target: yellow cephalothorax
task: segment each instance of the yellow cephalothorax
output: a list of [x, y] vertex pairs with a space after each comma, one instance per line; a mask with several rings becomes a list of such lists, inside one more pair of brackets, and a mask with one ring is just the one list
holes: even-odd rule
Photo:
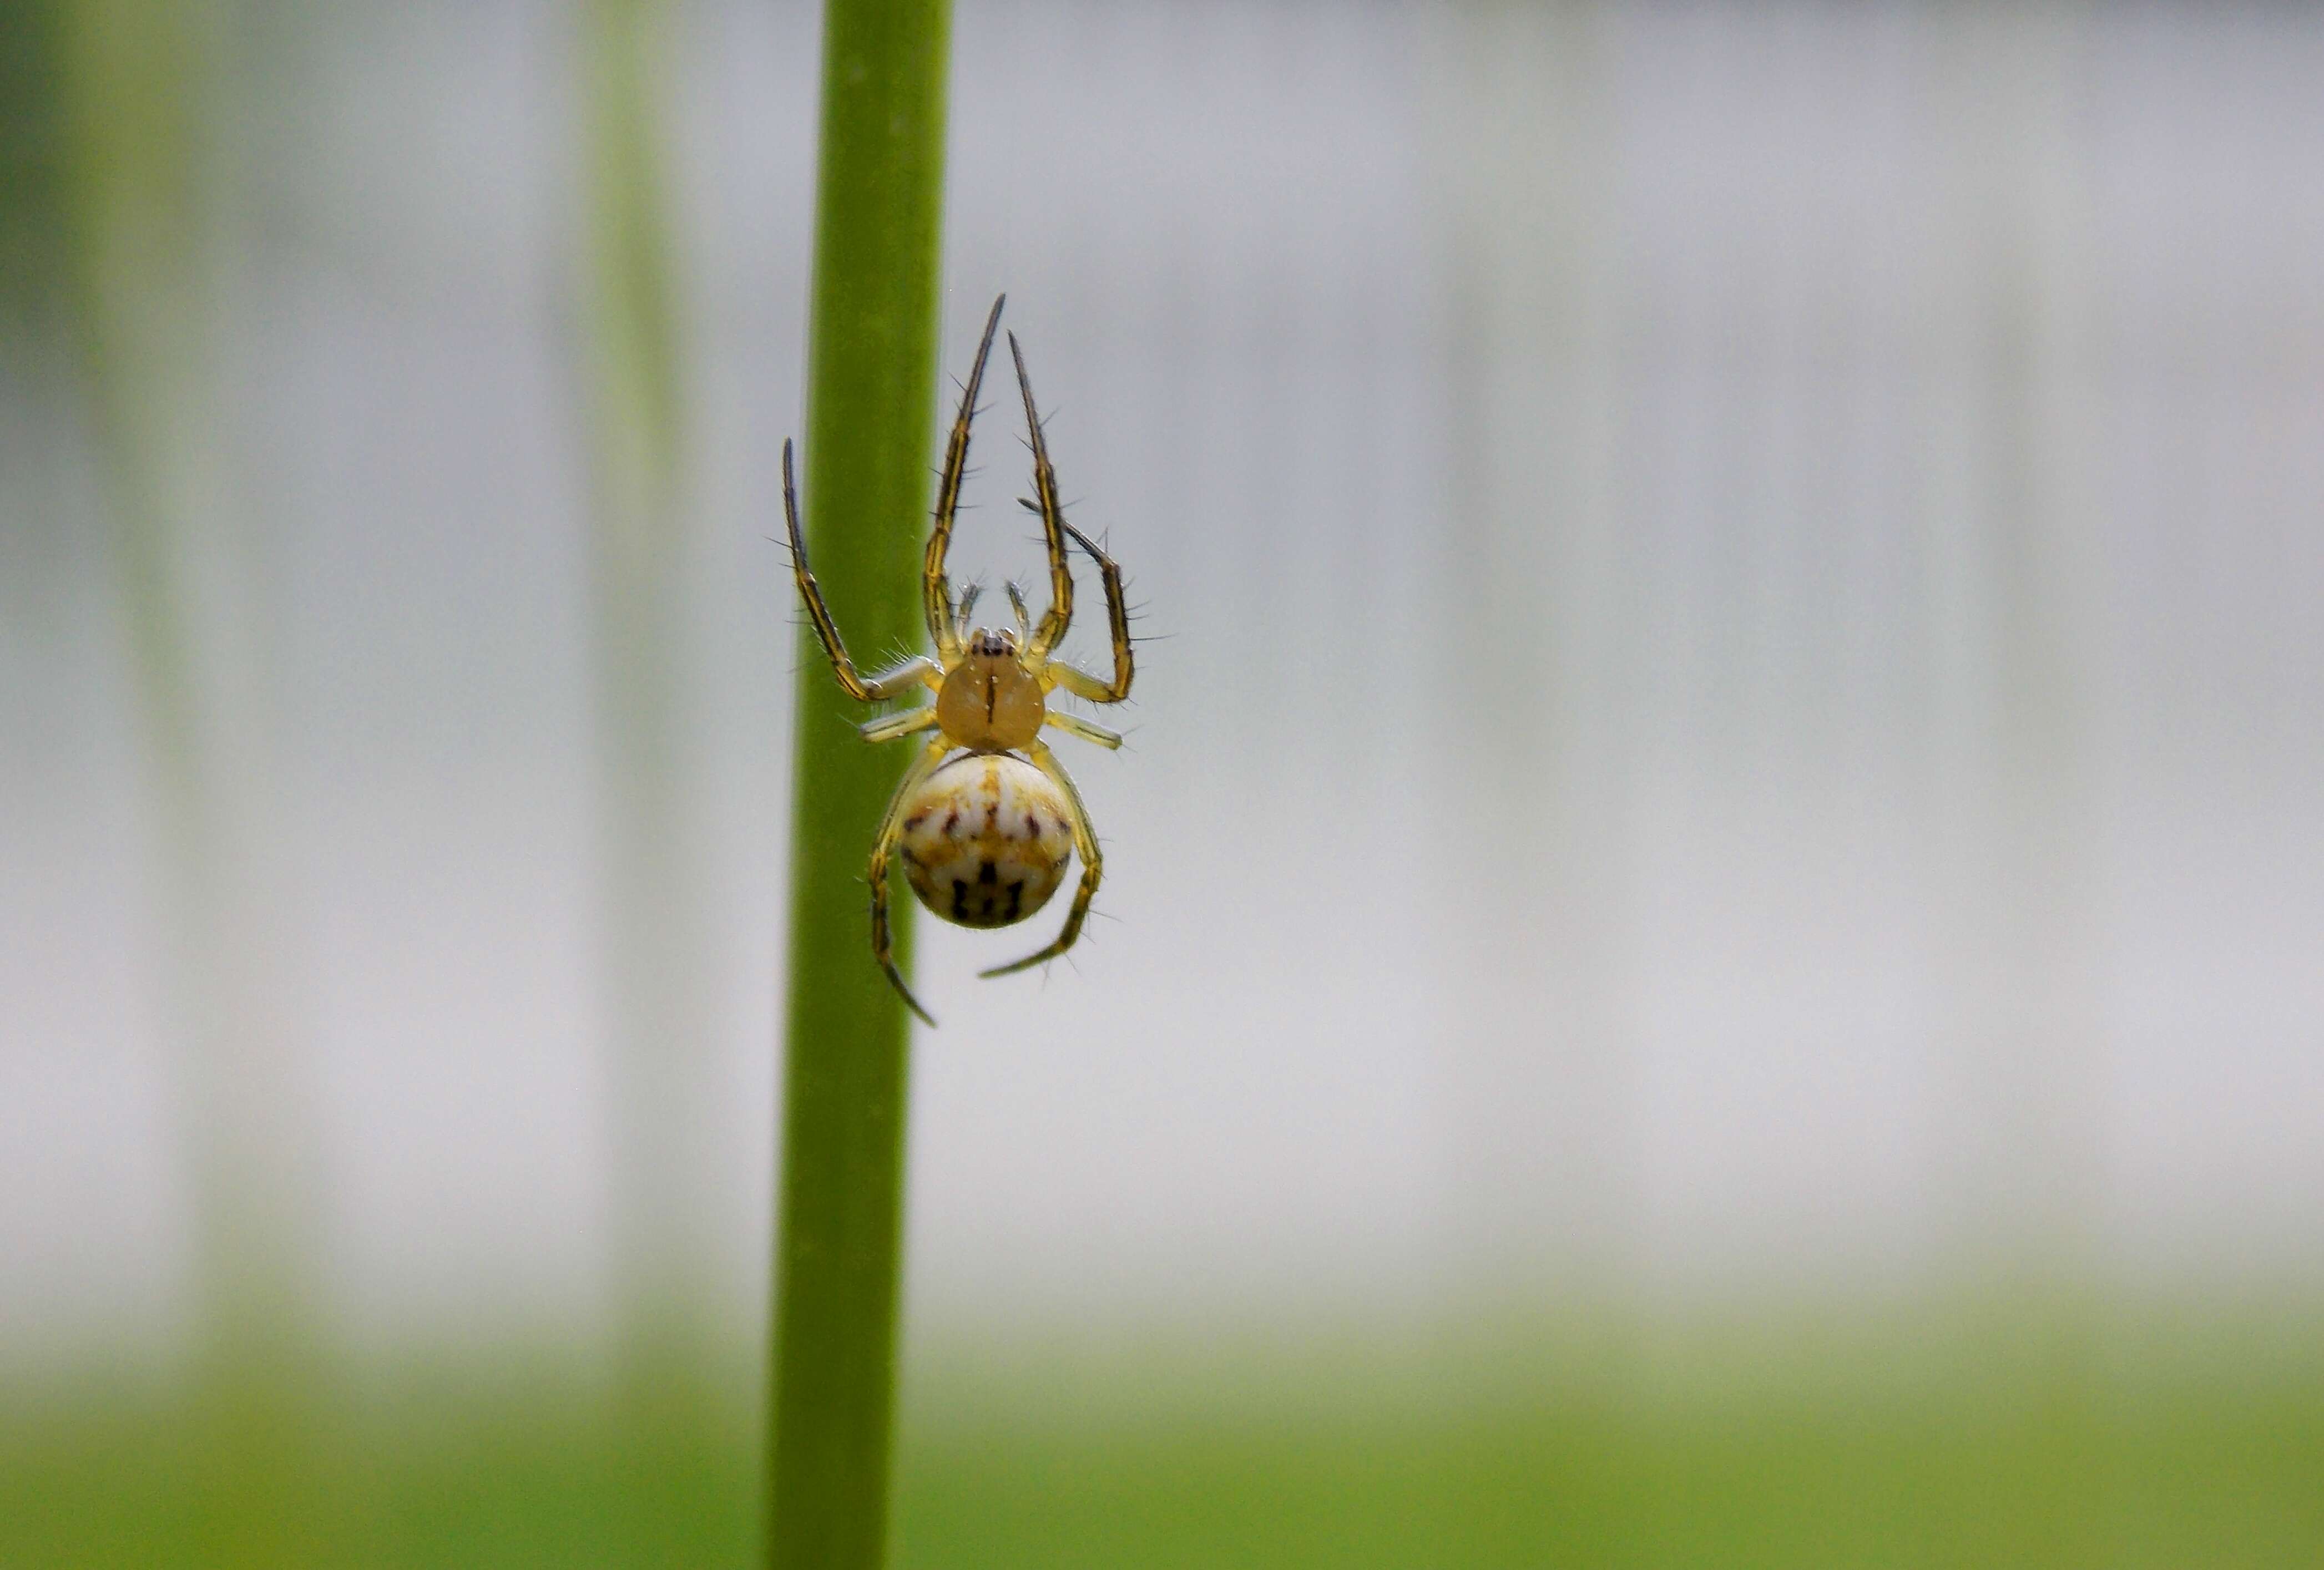
[[1047, 714], [1046, 693], [1040, 682], [1020, 664], [1012, 633], [979, 630], [973, 634], [962, 661], [945, 676], [936, 699], [936, 723], [946, 737], [959, 746], [995, 752], [1026, 747], [1037, 739]]
[[[1058, 938], [1033, 955], [982, 972], [988, 978], [1025, 969], [1065, 953], [1079, 937], [1102, 876], [1102, 858], [1077, 791], [1039, 733], [1052, 728], [1111, 749], [1121, 745], [1119, 733], [1047, 706], [1056, 688], [1093, 703], [1119, 703], [1130, 694], [1134, 663], [1120, 570], [1110, 556], [1065, 520], [1020, 350], [1012, 333], [1009, 339], [1030, 435], [1036, 497], [1023, 503], [1043, 519], [1052, 602], [1036, 625], [1014, 584], [1008, 589], [1016, 628], [965, 631], [978, 592], [972, 585], [954, 605], [945, 566], [980, 383], [1005, 301], [995, 299], [949, 437], [922, 577], [924, 611], [935, 652], [866, 677], [853, 665], [808, 565], [800, 526], [789, 441], [782, 452], [784, 499], [795, 575], [811, 620], [844, 690], [861, 702], [882, 701], [927, 688], [936, 701], [863, 724], [865, 740], [880, 742], [934, 730], [899, 784], [878, 830], [869, 866], [874, 959], [916, 1014], [932, 1024], [893, 960], [887, 886], [890, 858], [900, 854], [910, 887], [929, 910], [945, 920], [977, 928], [1008, 926], [1037, 913], [1063, 884], [1071, 854], [1082, 860], [1082, 877]], [[1068, 538], [1093, 558], [1103, 584], [1112, 647], [1112, 675], [1102, 679], [1052, 655], [1071, 624], [1074, 587], [1067, 560]]]

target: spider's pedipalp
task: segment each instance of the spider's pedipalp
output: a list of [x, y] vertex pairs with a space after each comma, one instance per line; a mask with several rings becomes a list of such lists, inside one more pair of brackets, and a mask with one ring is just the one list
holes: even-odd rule
[[977, 394], [1005, 301], [1005, 294], [996, 298], [990, 312], [948, 441], [924, 565], [923, 596], [926, 619], [940, 660], [948, 664], [959, 656], [959, 642], [946, 574], [946, 559], [966, 464]]

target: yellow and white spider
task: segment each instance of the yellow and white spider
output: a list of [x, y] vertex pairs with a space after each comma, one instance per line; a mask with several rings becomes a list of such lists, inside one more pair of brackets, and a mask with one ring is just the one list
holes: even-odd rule
[[[1123, 738], [1103, 727], [1047, 706], [1056, 688], [1100, 704], [1126, 699], [1133, 676], [1132, 648], [1120, 571], [1109, 555], [1065, 519], [1020, 348], [1009, 335], [1029, 432], [1036, 497], [1022, 503], [1042, 519], [1051, 582], [1051, 604], [1035, 627], [1016, 585], [1008, 586], [1014, 629], [967, 628], [979, 591], [972, 584], [954, 607], [945, 564], [981, 381], [1006, 296], [992, 305], [949, 438], [923, 571], [923, 607], [935, 651], [868, 677], [858, 673], [809, 567], [802, 537], [788, 439], [782, 452], [784, 500], [795, 574], [809, 616], [843, 688], [859, 702], [881, 702], [927, 687], [935, 702], [871, 721], [860, 728], [864, 740], [876, 743], [935, 730], [903, 776], [881, 822], [869, 862], [874, 959], [917, 1015], [933, 1024], [893, 960], [888, 899], [890, 858], [899, 853], [909, 885], [923, 904], [940, 918], [976, 929], [1007, 926], [1037, 914], [1063, 883], [1071, 852], [1080, 855], [1083, 875], [1062, 931], [1052, 943], [1022, 959], [981, 972], [989, 978], [1042, 964], [1073, 947], [1102, 876], [1102, 858], [1078, 791], [1039, 733], [1047, 726], [1111, 749]], [[1052, 656], [1071, 624], [1074, 588], [1065, 545], [1068, 537], [1094, 560], [1102, 579], [1111, 634], [1113, 674], [1108, 681]]]

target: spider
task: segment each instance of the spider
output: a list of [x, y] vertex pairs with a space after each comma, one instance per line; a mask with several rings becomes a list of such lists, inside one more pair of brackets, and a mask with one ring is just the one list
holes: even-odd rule
[[[1059, 936], [1034, 954], [981, 972], [986, 978], [1024, 970], [1065, 953], [1078, 939], [1102, 873], [1102, 856], [1074, 784], [1038, 734], [1046, 726], [1112, 750], [1122, 744], [1120, 733], [1047, 706], [1056, 688], [1096, 703], [1122, 702], [1130, 690], [1134, 665], [1120, 573], [1111, 558], [1065, 519], [1021, 351], [1012, 332], [1008, 335], [1028, 427], [1036, 496], [1019, 502], [1043, 520], [1052, 602], [1035, 626], [1016, 584], [1007, 585], [1014, 628], [968, 627], [980, 590], [971, 584], [954, 607], [945, 566], [981, 381], [1006, 297], [992, 304], [949, 438], [921, 577], [925, 615], [935, 651], [867, 677], [857, 671], [807, 563], [796, 497], [789, 440], [781, 452], [784, 500], [795, 576], [809, 617], [842, 687], [858, 702], [881, 702], [926, 686], [936, 701], [861, 725], [865, 741], [876, 744], [934, 730], [889, 801], [869, 858], [872, 943], [875, 961], [915, 1015], [935, 1025], [893, 961], [888, 891], [890, 856], [899, 855], [914, 895], [937, 917], [974, 929], [1005, 927], [1038, 914], [1064, 882], [1070, 853], [1079, 853], [1083, 874]], [[1102, 576], [1111, 629], [1113, 670], [1109, 681], [1052, 656], [1071, 622], [1074, 588], [1065, 544], [1069, 537], [1094, 561]]]

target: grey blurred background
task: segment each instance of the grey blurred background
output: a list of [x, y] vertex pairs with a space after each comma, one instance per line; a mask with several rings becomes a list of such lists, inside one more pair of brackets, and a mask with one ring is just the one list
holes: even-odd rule
[[[1473, 1313], [1659, 1324], [1778, 1304], [1832, 1311], [2031, 1291], [2126, 1301], [2313, 1302], [2324, 1278], [2324, 13], [2291, 6], [962, 4], [956, 11], [944, 363], [963, 373], [984, 307], [1006, 289], [1076, 522], [1109, 538], [1147, 612], [1130, 747], [1069, 757], [1110, 849], [1100, 923], [1047, 977], [973, 980], [1023, 944], [923, 923], [918, 984], [943, 1022], [915, 1060], [908, 1327], [915, 1357], [1444, 1323]], [[16, 1374], [174, 1361], [237, 1315], [355, 1352], [519, 1341], [600, 1357], [643, 1312], [755, 1357], [767, 1279], [795, 606], [780, 547], [776, 452], [799, 428], [818, 41], [806, 7], [704, 1], [655, 11], [677, 389], [656, 730], [633, 748], [607, 698], [604, 427], [591, 407], [582, 14], [553, 5], [181, 7], [203, 84], [176, 207], [124, 219], [145, 267], [93, 398], [83, 335], [27, 292], [0, 351], [0, 1356]], [[954, 576], [1036, 576], [1007, 401], [986, 418]], [[644, 910], [618, 849], [651, 844]]]

